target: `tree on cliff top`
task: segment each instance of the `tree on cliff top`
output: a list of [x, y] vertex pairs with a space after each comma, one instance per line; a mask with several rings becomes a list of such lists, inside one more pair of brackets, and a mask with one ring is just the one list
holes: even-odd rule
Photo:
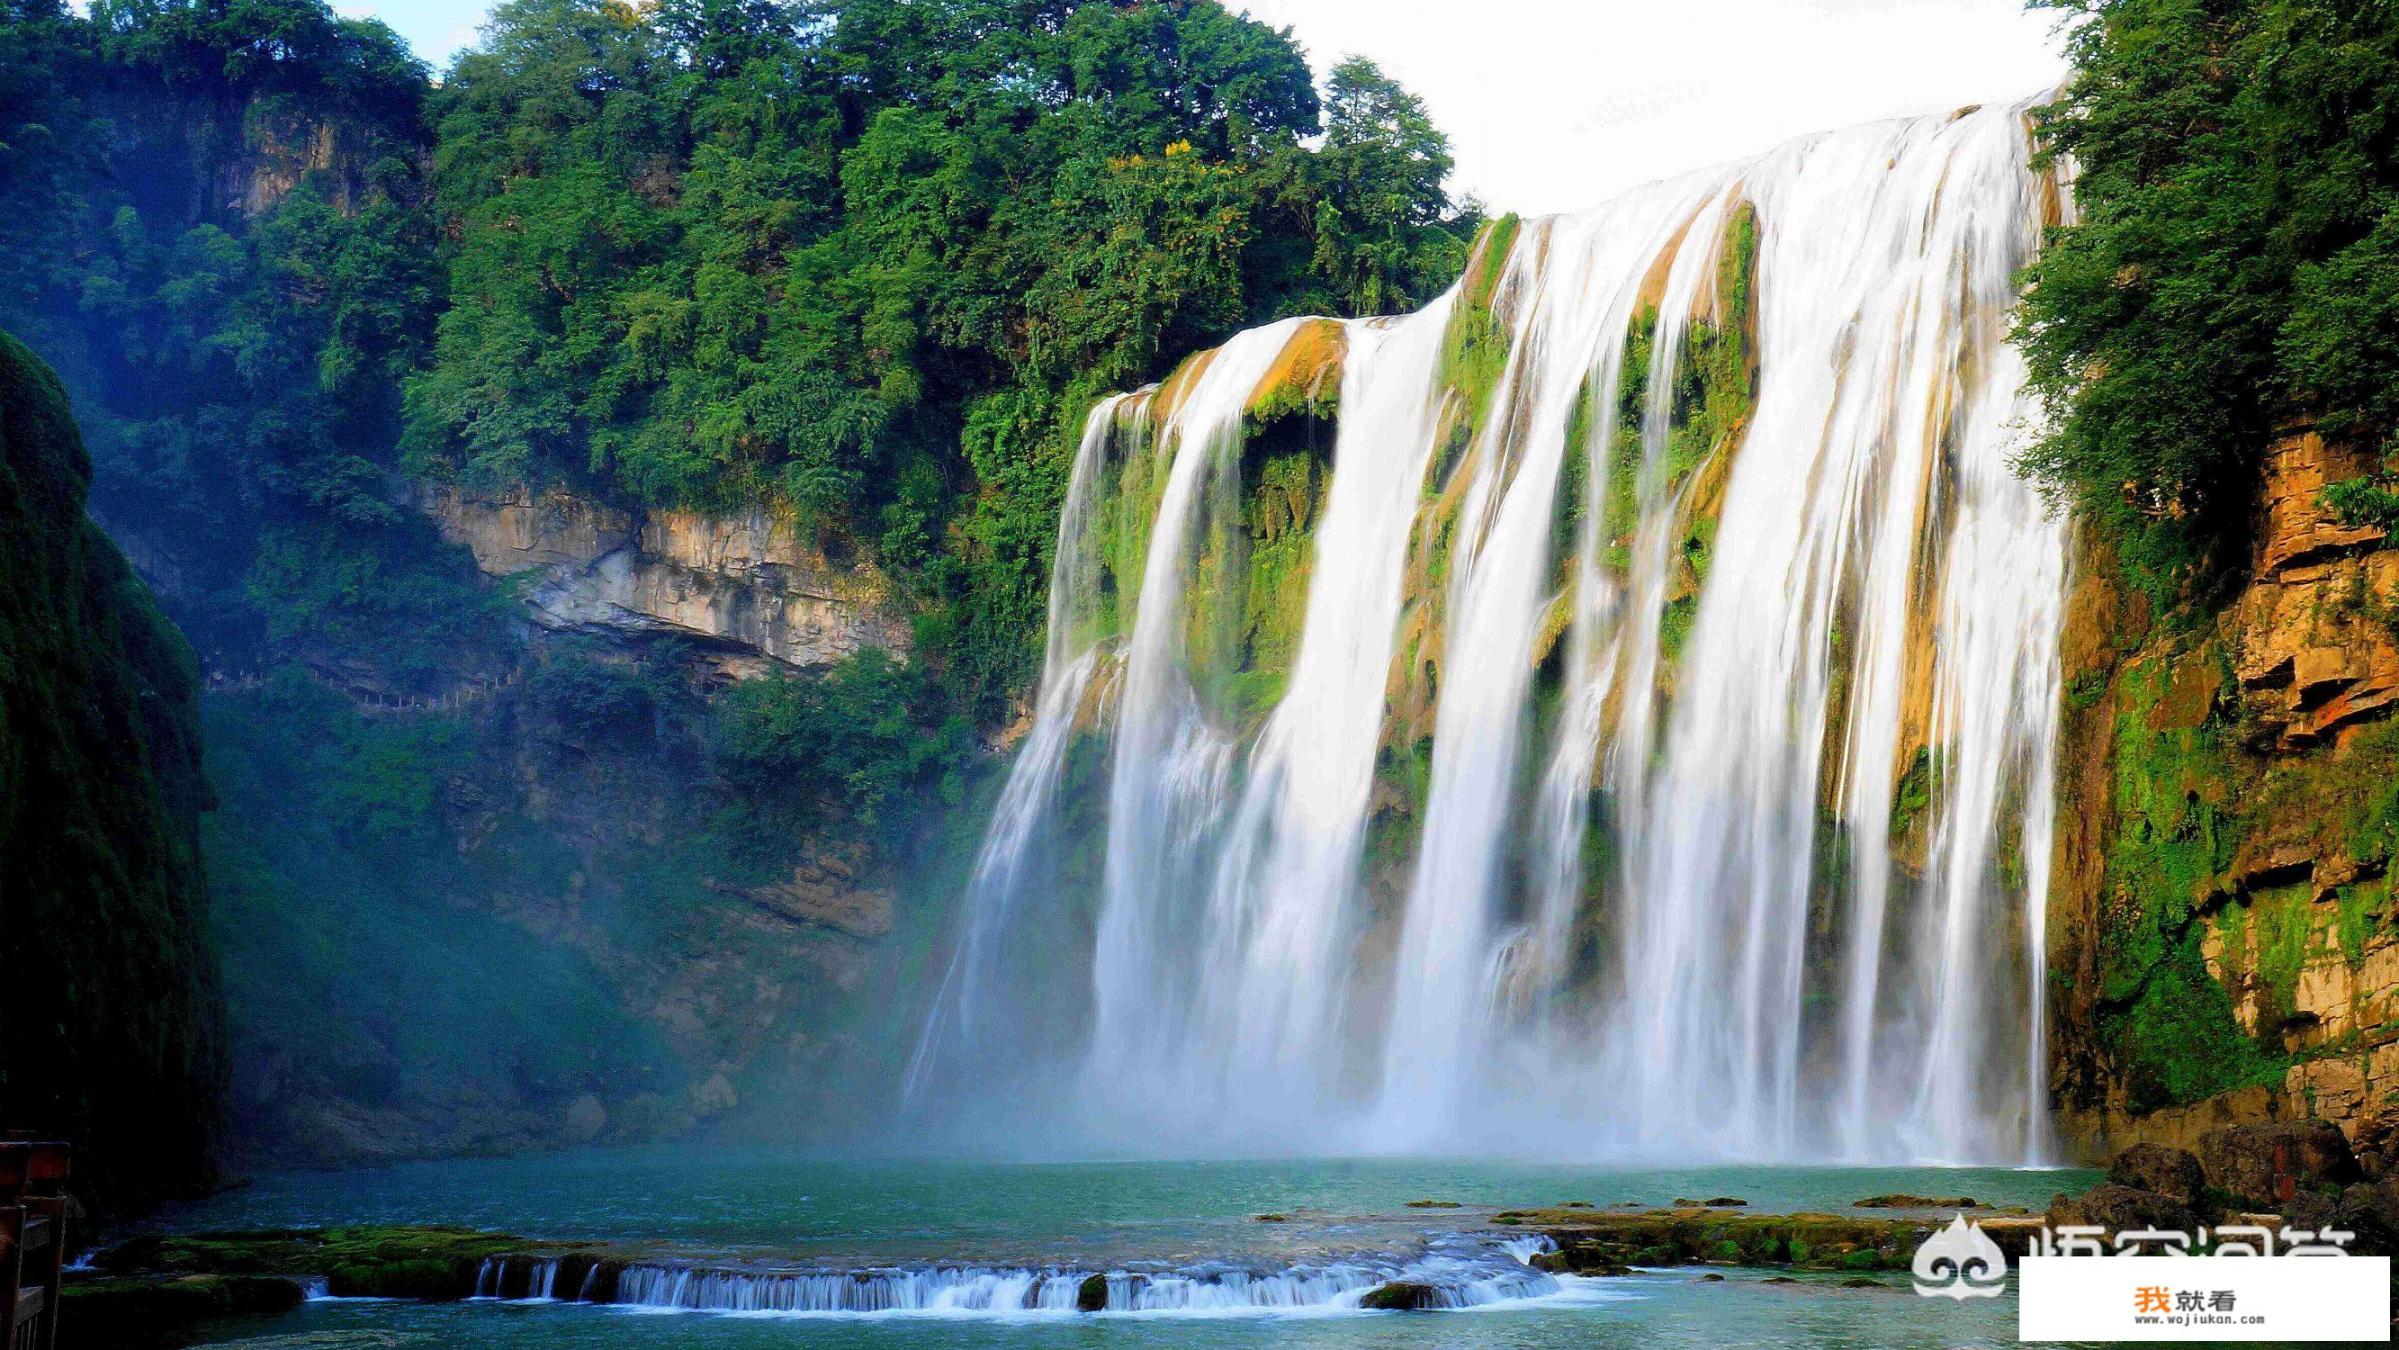
[[1363, 61], [1336, 71], [1329, 117], [1291, 36], [1203, 0], [1110, 4], [1041, 0], [850, 0], [809, 4], [683, 0], [644, 10], [598, 0], [510, 0], [435, 95], [434, 195], [449, 286], [431, 359], [408, 382], [408, 445], [420, 469], [507, 482], [560, 477], [635, 502], [717, 508], [766, 499], [794, 508], [830, 546], [864, 548], [911, 590], [930, 628], [926, 644], [986, 714], [1030, 673], [1052, 529], [1076, 422], [1097, 392], [1159, 377], [1173, 361], [1246, 325], [1292, 312], [1386, 310], [1426, 300], [1456, 274], [1471, 226], [1444, 194], [1448, 147], [1414, 98]]
[[2264, 447], [2280, 425], [2312, 418], [2328, 433], [2380, 444], [2399, 428], [2399, 3], [2372, 0], [2034, 0], [2067, 13], [2075, 77], [2041, 121], [2048, 148], [2076, 163], [2079, 223], [2057, 232], [2031, 273], [2020, 330], [2035, 385], [2052, 414], [2050, 431], [2025, 455], [2025, 465], [2124, 541], [2137, 570], [2169, 582], [2245, 520]]

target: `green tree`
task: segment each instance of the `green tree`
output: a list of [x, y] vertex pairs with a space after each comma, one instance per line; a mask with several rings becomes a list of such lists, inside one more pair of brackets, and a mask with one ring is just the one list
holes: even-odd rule
[[2075, 163], [2078, 223], [2057, 233], [2032, 271], [2020, 329], [2035, 388], [2050, 406], [2051, 430], [2026, 454], [2025, 465], [2125, 541], [2137, 568], [2172, 579], [2245, 519], [2264, 445], [2294, 419], [2314, 419], [2330, 434], [2379, 443], [2399, 425], [2399, 6], [2384, 0], [2039, 0], [2063, 12], [2076, 75], [2041, 123], [2050, 150]]

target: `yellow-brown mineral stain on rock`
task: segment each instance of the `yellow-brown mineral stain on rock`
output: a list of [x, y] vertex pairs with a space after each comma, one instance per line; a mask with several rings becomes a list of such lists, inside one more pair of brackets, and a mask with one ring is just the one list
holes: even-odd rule
[[1253, 392], [1245, 408], [1253, 422], [1263, 425], [1294, 413], [1314, 410], [1322, 417], [1336, 409], [1347, 345], [1347, 327], [1335, 319], [1311, 318], [1299, 324]]
[[2343, 523], [2322, 503], [2327, 484], [2362, 475], [2372, 467], [2367, 455], [2328, 446], [2312, 429], [2287, 438], [2269, 459], [2263, 509], [2264, 532], [2254, 577], [2234, 607], [2236, 673], [2261, 724], [2276, 735], [2281, 749], [2302, 749], [2336, 737], [2345, 729], [2388, 714], [2399, 699], [2399, 633], [2383, 614], [2399, 595], [2399, 551], [2388, 550], [2383, 529]]

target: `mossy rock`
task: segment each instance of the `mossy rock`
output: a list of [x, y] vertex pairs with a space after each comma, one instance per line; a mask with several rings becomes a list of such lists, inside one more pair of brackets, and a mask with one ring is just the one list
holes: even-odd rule
[[127, 1350], [181, 1343], [193, 1325], [220, 1318], [283, 1312], [299, 1306], [306, 1296], [301, 1285], [292, 1278], [256, 1275], [178, 1274], [147, 1276], [111, 1276], [68, 1283], [61, 1291], [62, 1342], [68, 1346], [117, 1347]]
[[1361, 1309], [1379, 1311], [1424, 1311], [1440, 1307], [1438, 1293], [1432, 1286], [1418, 1282], [1394, 1281], [1377, 1287], [1369, 1291], [1362, 1297], [1359, 1305]]
[[[1764, 1214], [1703, 1210], [1660, 1210], [1631, 1214], [1560, 1208], [1535, 1211], [1511, 1211], [1495, 1218], [1511, 1219], [1514, 1225], [1539, 1228], [1565, 1252], [1602, 1252], [1644, 1267], [1706, 1262], [1759, 1266], [1797, 1266], [1833, 1270], [1878, 1270], [1904, 1265], [1906, 1254], [1933, 1231], [1925, 1220], [1825, 1214]], [[2006, 1250], [2021, 1255], [2039, 1221], [2026, 1218], [1986, 1221], [1985, 1230]]]
[[1078, 1311], [1092, 1313], [1105, 1311], [1108, 1305], [1108, 1280], [1104, 1274], [1095, 1273], [1085, 1277], [1078, 1286], [1076, 1304]]
[[144, 1237], [121, 1245], [99, 1256], [95, 1263], [105, 1270], [217, 1275], [325, 1276], [333, 1294], [443, 1301], [472, 1296], [478, 1270], [487, 1258], [522, 1253], [527, 1244], [515, 1236], [457, 1227], [425, 1226], [357, 1226], [314, 1230], [278, 1230]]

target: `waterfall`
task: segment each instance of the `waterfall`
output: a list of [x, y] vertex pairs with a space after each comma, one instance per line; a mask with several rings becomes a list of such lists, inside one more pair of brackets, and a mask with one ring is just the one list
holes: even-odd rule
[[[2023, 1162], [2046, 1152], [2041, 910], [2048, 883], [2068, 526], [2011, 468], [2036, 413], [2008, 333], [2017, 277], [2069, 185], [2032, 162], [2024, 105], [1877, 124], [1804, 138], [1750, 160], [1645, 187], [1592, 211], [1489, 228], [1457, 287], [1416, 314], [1368, 321], [1290, 320], [1241, 333], [1149, 389], [1104, 401], [1086, 421], [1058, 534], [1047, 657], [1035, 709], [968, 888], [956, 950], [909, 1072], [912, 1098], [937, 1085], [950, 1109], [1129, 1149], [1473, 1150], [1602, 1156]], [[1063, 872], [1038, 860], [1096, 852], [1097, 864]], [[1028, 925], [1034, 899], [1069, 923]], [[1061, 773], [1078, 752], [1105, 772]]]

